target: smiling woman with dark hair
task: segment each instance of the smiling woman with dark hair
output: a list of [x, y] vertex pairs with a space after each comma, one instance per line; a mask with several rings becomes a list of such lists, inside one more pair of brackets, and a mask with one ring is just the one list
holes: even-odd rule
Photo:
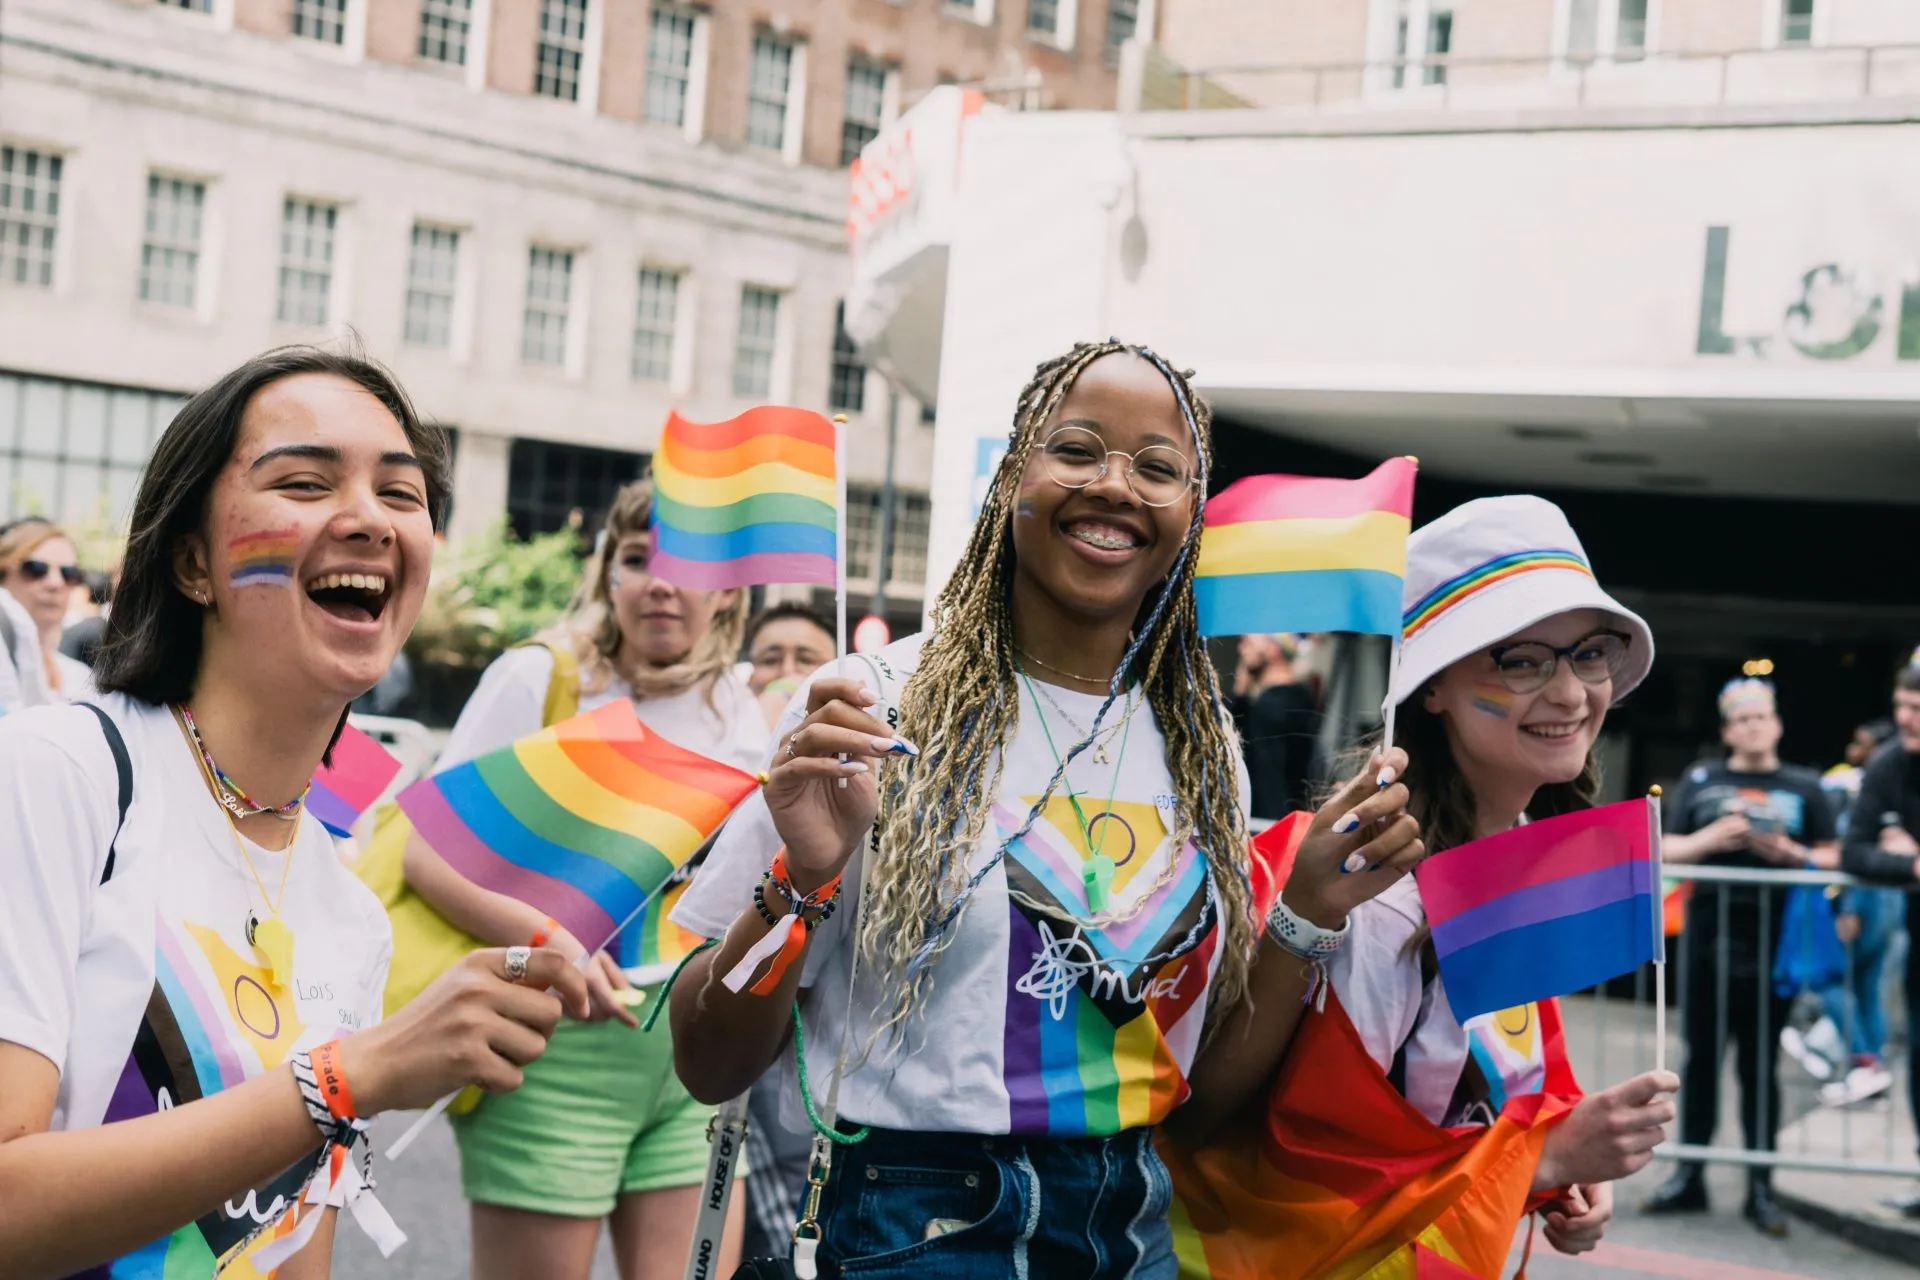
[[377, 901], [339, 864], [324, 830], [303, 812], [304, 793], [354, 699], [379, 679], [415, 621], [427, 583], [435, 518], [446, 502], [446, 446], [384, 369], [356, 356], [290, 347], [250, 361], [189, 401], [162, 437], [136, 499], [122, 585], [99, 657], [97, 704], [39, 708], [0, 721], [0, 1206], [0, 1274], [14, 1278], [145, 1273], [204, 1279], [226, 1265], [303, 1280], [329, 1273], [334, 1208], [306, 1208], [301, 1193], [316, 1178], [379, 1232], [383, 1217], [364, 1199], [365, 1119], [385, 1109], [420, 1106], [467, 1083], [510, 1090], [543, 1048], [565, 1000], [584, 1010], [583, 979], [554, 951], [478, 951], [388, 1022], [378, 1022], [391, 938]]

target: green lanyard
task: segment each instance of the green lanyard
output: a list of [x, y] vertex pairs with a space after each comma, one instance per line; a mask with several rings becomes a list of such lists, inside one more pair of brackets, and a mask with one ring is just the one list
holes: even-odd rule
[[[1105, 825], [1097, 845], [1092, 836], [1090, 823], [1081, 806], [1079, 794], [1063, 775], [1063, 785], [1090, 855], [1083, 870], [1083, 882], [1090, 911], [1103, 915], [1108, 909], [1111, 887], [1118, 867], [1114, 860], [1102, 852], [1107, 831]], [[1024, 669], [1015, 667], [1026, 687], [1037, 711], [1044, 735], [1058, 767], [1064, 769], [1064, 762], [1052, 737], [1043, 703]], [[1123, 722], [1120, 750], [1113, 772], [1113, 783], [1105, 816], [1111, 819], [1130, 732], [1131, 711]]]

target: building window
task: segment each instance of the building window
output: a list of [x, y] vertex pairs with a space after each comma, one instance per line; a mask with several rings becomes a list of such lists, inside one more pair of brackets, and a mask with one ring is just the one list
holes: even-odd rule
[[466, 66], [473, 0], [423, 0], [418, 53], [421, 59], [456, 66]]
[[1423, 80], [1426, 85], [1443, 85], [1447, 79], [1447, 57], [1450, 53], [1453, 16], [1452, 9], [1436, 7], [1429, 12], [1426, 38]]
[[1813, 43], [1815, 0], [1781, 0], [1780, 44], [1785, 45], [1807, 46]]
[[581, 530], [599, 530], [619, 488], [644, 474], [649, 458], [645, 454], [517, 438], [510, 444], [507, 507], [510, 528], [523, 539], [569, 527], [577, 514]]
[[404, 314], [404, 341], [412, 345], [443, 349], [451, 346], [453, 308], [456, 295], [460, 233], [452, 229], [415, 223], [412, 230]]
[[849, 165], [858, 158], [865, 145], [878, 135], [884, 123], [889, 69], [886, 65], [856, 58], [848, 62], [845, 94], [841, 164]]
[[350, 0], [293, 0], [291, 19], [291, 35], [338, 46], [344, 45], [348, 4]]
[[675, 326], [681, 277], [679, 273], [655, 268], [641, 268], [638, 279], [638, 293], [632, 355], [632, 376], [637, 380], [668, 381], [672, 374]]
[[864, 411], [864, 396], [867, 371], [856, 346], [844, 328], [845, 302], [837, 305], [830, 383], [829, 406], [834, 411], [858, 414]]
[[144, 390], [0, 373], [0, 522], [36, 513], [66, 523], [123, 528], [155, 441], [185, 401], [181, 396]]
[[795, 46], [793, 41], [763, 29], [756, 32], [752, 48], [749, 85], [746, 142], [750, 147], [782, 152], [786, 144], [787, 114]]
[[1639, 60], [1646, 54], [1648, 35], [1648, 0], [1618, 0], [1614, 58], [1621, 61]]
[[696, 24], [696, 18], [688, 13], [656, 5], [651, 12], [644, 112], [647, 120], [679, 127], [684, 126], [691, 81]]
[[290, 198], [284, 201], [280, 251], [277, 318], [283, 323], [318, 327], [328, 323], [338, 205]]
[[1027, 28], [1030, 33], [1057, 39], [1059, 35], [1060, 11], [1060, 0], [1029, 0], [1028, 19]]
[[1105, 50], [1105, 58], [1108, 66], [1117, 66], [1120, 58], [1122, 47], [1135, 33], [1138, 20], [1139, 0], [1109, 0]]
[[542, 0], [534, 90], [535, 94], [570, 101], [578, 101], [585, 46], [588, 0]]
[[50, 288], [53, 278], [63, 158], [54, 154], [9, 146], [0, 146], [0, 282]]
[[206, 191], [205, 183], [149, 174], [139, 285], [139, 299], [164, 306], [190, 308], [195, 305], [201, 234]]
[[527, 363], [562, 367], [566, 363], [571, 286], [574, 254], [569, 251], [535, 246], [530, 249], [523, 327], [522, 360]]
[[[924, 590], [930, 520], [930, 501], [926, 495], [895, 490], [887, 574], [890, 583]], [[852, 486], [847, 493], [847, 576], [850, 581], [872, 582], [878, 573], [881, 490]]]
[[772, 371], [776, 347], [781, 296], [777, 290], [747, 284], [742, 288], [740, 313], [732, 380], [734, 395], [762, 401], [770, 397], [772, 388]]
[[212, 10], [212, 0], [163, 0], [164, 7], [174, 7], [189, 11], [210, 14]]

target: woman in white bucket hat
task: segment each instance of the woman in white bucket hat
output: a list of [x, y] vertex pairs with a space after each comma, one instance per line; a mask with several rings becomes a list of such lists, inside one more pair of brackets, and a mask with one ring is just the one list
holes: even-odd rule
[[[1409, 540], [1401, 657], [1388, 701], [1397, 705], [1398, 742], [1408, 751], [1409, 806], [1428, 849], [1435, 853], [1504, 831], [1523, 821], [1592, 806], [1599, 781], [1596, 747], [1609, 707], [1641, 683], [1652, 665], [1654, 645], [1648, 624], [1601, 588], [1580, 540], [1558, 507], [1539, 497], [1517, 494], [1468, 502], [1418, 530]], [[1505, 1098], [1541, 1085], [1540, 1037], [1517, 1045], [1497, 1014], [1456, 1021], [1438, 975], [1415, 880], [1410, 876], [1353, 912], [1350, 943], [1332, 960], [1330, 978], [1369, 1053], [1412, 1106], [1437, 1125], [1491, 1124]], [[1580, 1102], [1546, 1139], [1533, 1182], [1535, 1193], [1568, 1188], [1547, 1210], [1547, 1239], [1564, 1253], [1592, 1249], [1611, 1214], [1610, 1181], [1643, 1168], [1675, 1112], [1667, 1097], [1679, 1082], [1664, 1072], [1644, 1074]]]
[[[1319, 1011], [1300, 1020], [1253, 1136], [1258, 1148], [1199, 1152], [1173, 1166], [1185, 1222], [1196, 1237], [1182, 1256], [1204, 1257], [1213, 1275], [1305, 1280], [1336, 1273], [1503, 1275], [1515, 1227], [1529, 1212], [1544, 1211], [1548, 1243], [1565, 1254], [1594, 1249], [1613, 1213], [1609, 1182], [1645, 1166], [1673, 1116], [1674, 1075], [1650, 1072], [1584, 1099], [1570, 1069], [1553, 1000], [1458, 1021], [1438, 972], [1416, 879], [1408, 875], [1351, 909], [1322, 954], [1329, 993], [1314, 992]], [[1402, 650], [1390, 699], [1407, 759], [1401, 779], [1425, 849], [1442, 851], [1509, 830], [1518, 823], [1591, 806], [1598, 783], [1594, 749], [1610, 704], [1642, 681], [1652, 661], [1648, 626], [1601, 589], [1579, 540], [1558, 508], [1535, 496], [1508, 496], [1467, 503], [1413, 534], [1408, 546]], [[1388, 874], [1348, 860], [1352, 880]], [[1331, 830], [1353, 831], [1351, 814]]]

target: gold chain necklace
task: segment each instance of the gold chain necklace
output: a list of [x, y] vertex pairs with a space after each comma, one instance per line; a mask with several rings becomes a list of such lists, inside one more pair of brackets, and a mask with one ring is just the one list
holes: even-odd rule
[[[293, 823], [293, 831], [286, 847], [282, 877], [277, 898], [269, 895], [231, 812], [223, 803], [220, 810], [236, 849], [257, 887], [268, 913], [263, 919], [249, 907], [244, 928], [246, 938], [270, 974], [275, 988], [287, 986], [293, 977], [294, 935], [281, 916], [297, 839], [300, 811], [296, 810], [289, 820]], [[195, 755], [203, 780], [218, 802], [220, 790], [204, 753], [196, 750]], [[190, 746], [197, 744], [175, 708], [175, 717]]]
[[1079, 683], [1110, 687], [1112, 676], [1090, 677], [1074, 673], [1052, 665], [1039, 659], [1024, 649], [1016, 646], [1016, 653], [1034, 666], [1046, 671], [1064, 676]]

